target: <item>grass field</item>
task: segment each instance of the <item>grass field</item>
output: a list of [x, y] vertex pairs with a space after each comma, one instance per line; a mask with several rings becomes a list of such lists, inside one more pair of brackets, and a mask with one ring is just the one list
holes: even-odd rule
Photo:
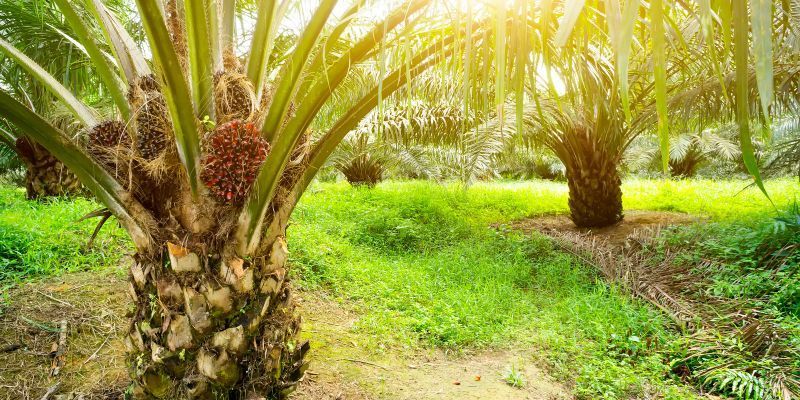
[[[587, 399], [617, 399], [660, 395], [670, 399], [695, 398], [694, 392], [677, 381], [670, 371], [669, 359], [680, 336], [665, 316], [602, 281], [595, 272], [568, 255], [555, 250], [548, 238], [540, 235], [527, 236], [507, 229], [503, 224], [519, 218], [566, 211], [566, 185], [552, 182], [510, 182], [478, 184], [466, 189], [423, 182], [386, 182], [373, 189], [353, 188], [345, 183], [314, 184], [293, 216], [288, 235], [295, 280], [306, 290], [327, 292], [338, 301], [352, 305], [361, 314], [355, 329], [369, 338], [371, 349], [439, 347], [455, 352], [483, 348], [536, 348], [552, 376], [572, 384], [575, 396]], [[98, 205], [83, 199], [38, 204], [25, 201], [21, 191], [4, 186], [0, 191], [0, 278], [5, 286], [16, 280], [71, 271], [103, 268], [117, 263], [130, 248], [116, 223], [108, 222], [90, 250], [84, 248], [96, 221], [75, 222]], [[762, 194], [742, 181], [675, 181], [629, 180], [623, 185], [625, 208], [687, 212], [703, 216], [722, 226], [756, 226], [768, 223], [779, 213]], [[793, 180], [776, 180], [766, 184], [776, 208], [787, 209], [800, 192], [800, 186]]]
[[[573, 258], [553, 251], [549, 241], [540, 236], [524, 237], [520, 234], [489, 229], [489, 224], [541, 214], [566, 211], [566, 186], [549, 182], [518, 182], [479, 184], [465, 191], [457, 187], [445, 187], [423, 182], [391, 182], [374, 189], [354, 189], [345, 184], [325, 184], [314, 187], [297, 209], [290, 232], [294, 262], [305, 286], [321, 286], [346, 300], [360, 304], [364, 313], [359, 328], [375, 336], [375, 342], [444, 346], [456, 349], [475, 346], [520, 346], [521, 342], [545, 349], [554, 372], [562, 379], [575, 379], [577, 395], [587, 398], [622, 398], [652, 389], [679, 398], [668, 378], [668, 371], [658, 351], [634, 361], [612, 350], [637, 345], [628, 339], [636, 338], [665, 346], [674, 339], [661, 315], [601, 282], [593, 271], [577, 263]], [[777, 214], [768, 201], [756, 190], [740, 182], [694, 181], [668, 182], [635, 180], [624, 183], [625, 208], [686, 212], [706, 216], [716, 221], [756, 224]], [[774, 203], [787, 207], [797, 192], [797, 184], [791, 181], [774, 181], [767, 184]]]
[[28, 278], [44, 275], [95, 269], [116, 265], [124, 255], [129, 254], [133, 248], [128, 242], [125, 233], [113, 219], [109, 220], [95, 239], [90, 250], [86, 246], [99, 220], [95, 218], [79, 222], [80, 218], [91, 212], [101, 208], [96, 202], [83, 198], [50, 200], [44, 203], [25, 201], [24, 190], [0, 185], [0, 285], [5, 285], [18, 279]]

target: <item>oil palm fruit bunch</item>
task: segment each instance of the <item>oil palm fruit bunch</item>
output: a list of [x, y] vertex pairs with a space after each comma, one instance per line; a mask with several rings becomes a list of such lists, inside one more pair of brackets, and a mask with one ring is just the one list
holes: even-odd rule
[[[276, 41], [284, 11], [278, 1], [262, 0], [253, 32], [234, 32], [237, 8], [235, 0], [137, 0], [138, 20], [143, 25], [152, 59], [148, 59], [103, 0], [54, 0], [85, 50], [115, 107], [114, 118], [106, 120], [18, 49], [0, 38], [0, 52], [24, 69], [64, 104], [88, 131], [88, 139], [81, 144], [26, 107], [5, 85], [0, 90], [0, 115], [43, 146], [75, 172], [78, 179], [115, 215], [137, 248], [130, 268], [128, 292], [134, 303], [125, 337], [131, 381], [129, 392], [134, 398], [205, 399], [279, 399], [291, 394], [307, 367], [308, 343], [299, 340], [300, 321], [287, 275], [286, 223], [301, 194], [341, 140], [385, 98], [455, 50], [455, 33], [444, 35], [423, 23], [413, 28], [406, 22], [423, 12], [430, 0], [406, 0], [392, 10], [356, 1], [340, 15], [332, 16], [337, 0], [320, 0], [301, 33]], [[353, 91], [353, 71], [374, 68], [373, 56], [401, 45], [408, 58], [397, 62], [385, 76], [354, 91], [354, 103], [332, 105], [337, 91]], [[239, 35], [253, 38], [249, 53], [234, 55]], [[371, 18], [385, 14], [374, 26], [364, 31], [362, 11]], [[393, 40], [406, 35], [422, 35], [432, 29], [424, 41]], [[337, 109], [329, 118], [317, 119], [322, 109]]]
[[134, 113], [135, 134], [136, 140], [135, 150], [142, 159], [148, 161], [152, 161], [160, 157], [167, 148], [167, 144], [171, 141], [171, 129], [165, 101], [156, 77], [152, 75], [146, 75], [138, 79], [130, 88], [127, 95]]
[[237, 119], [217, 127], [207, 140], [206, 153], [203, 164], [203, 172], [201, 177], [206, 186], [219, 198], [231, 203], [241, 203], [255, 180], [257, 172], [266, 158], [269, 151], [269, 143], [261, 137], [260, 133], [252, 123], [245, 123]]
[[128, 146], [130, 143], [130, 137], [124, 124], [120, 121], [111, 120], [109, 121], [104, 121], [92, 128], [89, 134], [89, 148], [102, 149], [113, 148], [119, 146]]
[[111, 167], [116, 164], [117, 155], [115, 153], [119, 150], [129, 149], [131, 143], [131, 139], [126, 126], [120, 121], [111, 120], [102, 122], [91, 129], [88, 135], [88, 143], [87, 148], [92, 156], [104, 163], [105, 166]]
[[[218, 123], [223, 123], [234, 120], [247, 120], [251, 118], [257, 105], [256, 98], [253, 87], [238, 59], [232, 53], [225, 53], [223, 64], [225, 69], [214, 74], [214, 88], [216, 101], [215, 108]], [[262, 95], [262, 100], [267, 101], [271, 99], [271, 94], [268, 92]]]

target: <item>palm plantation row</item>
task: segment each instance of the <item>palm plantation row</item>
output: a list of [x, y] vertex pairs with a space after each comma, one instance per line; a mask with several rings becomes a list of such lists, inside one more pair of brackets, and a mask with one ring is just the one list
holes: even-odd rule
[[[476, 158], [514, 141], [531, 150], [549, 149], [565, 166], [572, 220], [582, 227], [604, 227], [623, 219], [620, 166], [624, 152], [639, 136], [658, 136], [665, 170], [669, 162], [670, 131], [736, 124], [743, 164], [761, 186], [751, 135], [751, 125], [769, 130], [770, 121], [790, 117], [798, 85], [792, 66], [795, 18], [783, 5], [723, 1], [675, 2], [510, 2], [499, 7], [428, 0], [341, 4], [334, 0], [321, 0], [297, 27], [291, 1], [137, 0], [134, 11], [123, 1], [37, 1], [33, 6], [64, 26], [42, 32], [67, 36], [75, 53], [31, 46], [31, 22], [19, 17], [30, 2], [13, 0], [2, 5], [10, 23], [0, 30], [0, 49], [4, 55], [0, 97], [3, 139], [25, 158], [24, 142], [49, 161], [40, 165], [64, 185], [76, 179], [102, 203], [128, 233], [137, 250], [130, 268], [129, 293], [136, 305], [126, 339], [134, 396], [144, 398], [282, 398], [291, 393], [307, 368], [308, 343], [297, 340], [300, 320], [287, 276], [287, 222], [301, 195], [350, 132], [370, 131], [401, 151], [445, 143], [452, 152], [441, 151], [466, 182], [476, 177]], [[237, 21], [248, 21], [252, 28], [238, 29]], [[126, 30], [139, 23], [145, 30]], [[284, 18], [292, 27], [281, 31]]]

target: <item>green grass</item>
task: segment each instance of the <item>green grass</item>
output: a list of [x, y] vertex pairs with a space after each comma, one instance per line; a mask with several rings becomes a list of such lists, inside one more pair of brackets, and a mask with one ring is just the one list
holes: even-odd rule
[[[373, 189], [351, 187], [345, 183], [313, 184], [294, 214], [288, 234], [293, 273], [298, 284], [308, 290], [326, 290], [341, 301], [356, 305], [362, 313], [355, 329], [368, 337], [373, 352], [389, 347], [439, 347], [451, 350], [523, 346], [538, 350], [556, 378], [574, 383], [575, 394], [581, 399], [617, 399], [652, 396], [673, 399], [694, 398], [689, 389], [675, 382], [665, 359], [678, 336], [669, 326], [667, 319], [647, 305], [633, 299], [601, 281], [594, 271], [555, 249], [547, 239], [539, 235], [529, 237], [508, 230], [502, 224], [518, 218], [567, 211], [566, 185], [549, 182], [516, 182], [480, 183], [466, 190], [454, 185], [443, 186], [428, 182], [386, 182]], [[0, 234], [13, 239], [0, 239], [0, 244], [13, 250], [0, 250], [0, 260], [11, 259], [10, 276], [45, 274], [110, 265], [118, 261], [121, 248], [119, 228], [110, 222], [97, 242], [95, 252], [81, 250], [94, 225], [93, 221], [78, 224], [74, 221], [97, 206], [87, 200], [57, 201], [46, 204], [27, 203], [19, 191], [0, 188]], [[755, 188], [744, 189], [746, 182], [699, 180], [668, 182], [639, 179], [626, 181], [623, 188], [625, 209], [671, 210], [704, 215], [723, 225], [740, 221], [764, 221], [775, 216], [777, 212]], [[798, 194], [798, 184], [790, 179], [766, 182], [777, 208], [785, 208]]]
[[[675, 340], [663, 316], [599, 281], [597, 275], [571, 258], [552, 250], [550, 243], [541, 236], [524, 237], [519, 234], [491, 229], [488, 225], [534, 215], [566, 212], [566, 185], [548, 182], [508, 182], [473, 185], [467, 192], [455, 186], [441, 186], [425, 182], [386, 182], [374, 189], [352, 188], [343, 183], [316, 185], [302, 200], [289, 231], [292, 260], [304, 286], [326, 288], [346, 301], [359, 303], [364, 314], [357, 328], [374, 336], [374, 343], [449, 347], [453, 349], [524, 344], [544, 349], [557, 377], [576, 381], [576, 394], [582, 398], [624, 398], [654, 391], [671, 398], [691, 397], [678, 385], [673, 384], [660, 349]], [[703, 215], [717, 221], [762, 220], [776, 214], [768, 200], [741, 181], [698, 181], [662, 182], [632, 179], [624, 184], [625, 208], [688, 212]], [[794, 200], [798, 185], [789, 179], [767, 182], [773, 201], [782, 206]], [[650, 344], [647, 350], [628, 355], [634, 338]]]
[[772, 314], [793, 318], [800, 321], [800, 250], [800, 215], [794, 214], [794, 226], [781, 226], [772, 221], [727, 224], [723, 223], [714, 223], [676, 228], [666, 232], [661, 239], [662, 248], [656, 249], [661, 253], [668, 248], [685, 250], [677, 256], [680, 263], [700, 266], [704, 260], [715, 260], [710, 276], [711, 283], [706, 289], [709, 295], [724, 298], [749, 300], [753, 307], [770, 310]]
[[[654, 246], [650, 246], [646, 251], [656, 260], [663, 260], [667, 251], [676, 256], [675, 264], [691, 266], [696, 288], [692, 294], [701, 305], [708, 298], [736, 305], [731, 311], [717, 305], [714, 325], [706, 330], [707, 339], [685, 338], [676, 343], [674, 356], [675, 366], [691, 372], [694, 380], [720, 394], [741, 398], [744, 391], [762, 392], [781, 391], [783, 381], [796, 393], [800, 388], [800, 335], [800, 207], [795, 207], [778, 219], [748, 220], [733, 222], [715, 222], [675, 228], [664, 231]], [[740, 326], [740, 316], [757, 313], [761, 324], [778, 333], [772, 340], [768, 354], [751, 350], [753, 341], [737, 334], [730, 326]], [[758, 394], [754, 399], [771, 398]]]
[[84, 215], [99, 208], [95, 202], [85, 199], [53, 199], [41, 202], [27, 201], [23, 190], [0, 185], [0, 287], [5, 287], [20, 279], [66, 272], [104, 268], [118, 264], [123, 256], [130, 253], [133, 247], [127, 243], [125, 233], [112, 218], [107, 222], [95, 240], [92, 249], [87, 249], [86, 245], [99, 219], [76, 222]]
[[756, 221], [774, 217], [779, 213], [775, 210], [786, 210], [796, 200], [800, 200], [800, 186], [795, 178], [787, 178], [766, 181], [766, 188], [776, 208], [771, 205], [769, 200], [754, 186], [748, 186], [750, 182], [739, 180], [726, 181], [706, 179], [697, 179], [674, 181], [662, 181], [646, 179], [635, 179], [626, 181], [623, 185], [623, 202], [625, 209], [641, 209], [683, 212], [706, 216], [717, 222], [731, 222]]

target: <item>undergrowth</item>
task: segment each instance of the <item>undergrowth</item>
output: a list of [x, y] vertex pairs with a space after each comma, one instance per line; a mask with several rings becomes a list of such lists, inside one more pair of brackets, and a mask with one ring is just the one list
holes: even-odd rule
[[[316, 184], [295, 213], [289, 233], [295, 268], [306, 288], [324, 287], [346, 300], [361, 305], [364, 313], [357, 328], [374, 336], [376, 352], [384, 345], [437, 346], [456, 350], [472, 347], [523, 345], [547, 350], [542, 358], [549, 363], [558, 379], [574, 381], [576, 396], [586, 399], [616, 399], [658, 394], [671, 399], [692, 398], [668, 364], [669, 347], [680, 337], [661, 314], [600, 281], [597, 275], [571, 257], [553, 250], [550, 241], [541, 236], [525, 237], [502, 227], [493, 230], [488, 225], [536, 215], [566, 211], [566, 186], [548, 182], [518, 182], [479, 184], [465, 191], [455, 186], [444, 187], [426, 182], [386, 182], [374, 189], [352, 188], [344, 184]], [[626, 208], [693, 212], [721, 221], [746, 218], [757, 220], [771, 214], [768, 201], [749, 189], [737, 195], [744, 183], [703, 181], [661, 182], [634, 180], [624, 184]], [[776, 201], [790, 199], [793, 181], [772, 181], [769, 186]]]
[[[519, 218], [567, 211], [567, 191], [563, 183], [537, 182], [480, 183], [466, 190], [456, 186], [442, 186], [427, 182], [385, 182], [374, 188], [352, 188], [344, 183], [313, 184], [295, 212], [288, 233], [295, 280], [305, 290], [325, 290], [359, 308], [362, 314], [355, 328], [370, 339], [371, 351], [393, 348], [438, 347], [454, 352], [491, 347], [531, 348], [559, 381], [571, 383], [577, 399], [663, 398], [670, 399], [691, 399], [697, 396], [679, 381], [682, 375], [674, 370], [671, 360], [680, 353], [682, 337], [663, 314], [602, 281], [596, 273], [570, 256], [555, 250], [551, 242], [541, 235], [526, 236], [510, 230], [503, 224]], [[113, 265], [131, 250], [117, 224], [109, 220], [90, 252], [84, 246], [97, 221], [76, 222], [81, 216], [99, 207], [91, 201], [80, 199], [33, 203], [25, 201], [22, 191], [0, 186], [0, 279], [7, 282], [25, 277]], [[734, 227], [734, 221], [765, 221], [775, 216], [767, 201], [754, 188], [738, 193], [745, 183], [694, 180], [665, 182], [635, 179], [623, 185], [625, 208], [679, 211], [705, 215], [723, 227]], [[732, 289], [736, 274], [721, 274], [715, 289], [731, 295], [751, 296], [769, 277]], [[768, 188], [776, 205], [792, 202], [797, 184], [789, 180], [768, 181]], [[790, 290], [777, 285], [757, 297], [781, 307], [792, 307], [792, 301], [776, 300], [769, 294], [781, 292], [786, 299], [793, 298]], [[687, 257], [702, 257], [701, 253], [689, 253]], [[746, 259], [740, 254], [729, 254], [734, 258]], [[719, 230], [715, 235], [733, 236]], [[673, 240], [683, 240], [678, 232]]]
[[738, 398], [755, 399], [775, 399], [796, 398], [800, 393], [800, 209], [795, 203], [782, 212], [778, 218], [730, 223], [714, 223], [673, 228], [664, 232], [652, 251], [657, 256], [669, 250], [678, 255], [674, 262], [694, 266], [692, 273], [696, 287], [693, 294], [698, 302], [715, 302], [717, 315], [709, 318], [708, 327], [676, 343], [672, 369], [681, 371], [709, 390]]
[[5, 288], [21, 279], [76, 271], [96, 269], [117, 265], [124, 255], [131, 253], [132, 248], [128, 243], [124, 232], [113, 219], [107, 222], [95, 240], [91, 249], [86, 247], [97, 223], [97, 219], [78, 222], [81, 217], [100, 207], [94, 202], [84, 198], [68, 199], [51, 199], [40, 202], [26, 200], [24, 190], [0, 185], [0, 287]]

